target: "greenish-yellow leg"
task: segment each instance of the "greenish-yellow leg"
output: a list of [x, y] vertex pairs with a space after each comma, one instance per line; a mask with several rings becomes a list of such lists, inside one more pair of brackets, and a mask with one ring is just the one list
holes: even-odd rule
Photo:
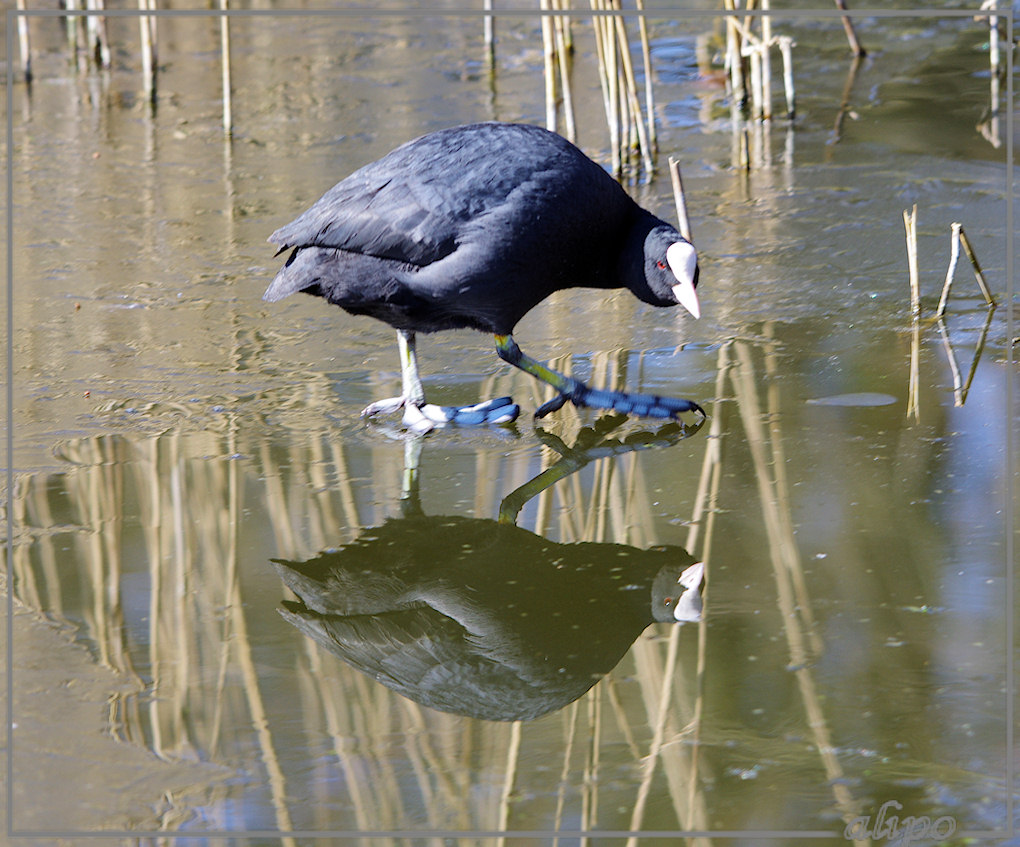
[[497, 353], [502, 359], [551, 386], [558, 392], [557, 396], [542, 405], [535, 413], [536, 417], [542, 417], [561, 408], [568, 400], [578, 406], [611, 410], [639, 416], [657, 418], [676, 418], [682, 412], [695, 411], [704, 418], [705, 414], [699, 405], [690, 400], [596, 389], [591, 389], [582, 382], [557, 371], [523, 353], [511, 335], [495, 334]]

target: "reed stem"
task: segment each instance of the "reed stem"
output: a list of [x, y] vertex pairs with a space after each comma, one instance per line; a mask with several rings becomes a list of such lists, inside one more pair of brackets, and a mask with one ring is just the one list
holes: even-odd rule
[[[843, 15], [841, 19], [850, 47], [855, 56], [862, 57], [866, 55], [866, 51], [858, 40], [852, 19], [849, 15]], [[842, 11], [849, 11], [844, 0], [835, 0], [836, 7]]]

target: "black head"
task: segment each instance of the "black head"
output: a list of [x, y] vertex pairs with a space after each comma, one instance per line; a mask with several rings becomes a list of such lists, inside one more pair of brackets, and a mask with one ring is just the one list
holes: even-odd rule
[[696, 317], [700, 317], [700, 307], [695, 289], [698, 283], [699, 273], [697, 254], [693, 246], [669, 225], [660, 222], [648, 230], [643, 239], [642, 252], [643, 279], [633, 281], [630, 287], [639, 298], [654, 305], [663, 306], [681, 305]]

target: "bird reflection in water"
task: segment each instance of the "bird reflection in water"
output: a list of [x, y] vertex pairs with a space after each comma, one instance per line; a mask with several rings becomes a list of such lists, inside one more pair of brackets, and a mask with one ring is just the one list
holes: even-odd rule
[[582, 431], [572, 449], [540, 429], [540, 437], [562, 455], [556, 464], [503, 499], [499, 520], [424, 515], [417, 494], [417, 464], [422, 438], [409, 436], [401, 517], [390, 519], [341, 548], [303, 562], [273, 560], [278, 573], [298, 599], [283, 602], [282, 615], [299, 630], [355, 668], [411, 700], [441, 711], [494, 721], [532, 720], [576, 701], [621, 660], [637, 637], [654, 621], [681, 623], [700, 620], [703, 566], [681, 547], [661, 546], [644, 550], [622, 544], [591, 542], [556, 544], [514, 524], [521, 507], [540, 491], [601, 456], [670, 444], [693, 433], [676, 423], [620, 441], [607, 436], [623, 419], [611, 416]]

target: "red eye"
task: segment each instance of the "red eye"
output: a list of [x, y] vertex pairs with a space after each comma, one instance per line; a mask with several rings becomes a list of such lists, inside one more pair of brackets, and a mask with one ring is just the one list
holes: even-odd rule
[[661, 270], [665, 270], [667, 266], [665, 262], [664, 262], [660, 260], [657, 263], [657, 267]]

